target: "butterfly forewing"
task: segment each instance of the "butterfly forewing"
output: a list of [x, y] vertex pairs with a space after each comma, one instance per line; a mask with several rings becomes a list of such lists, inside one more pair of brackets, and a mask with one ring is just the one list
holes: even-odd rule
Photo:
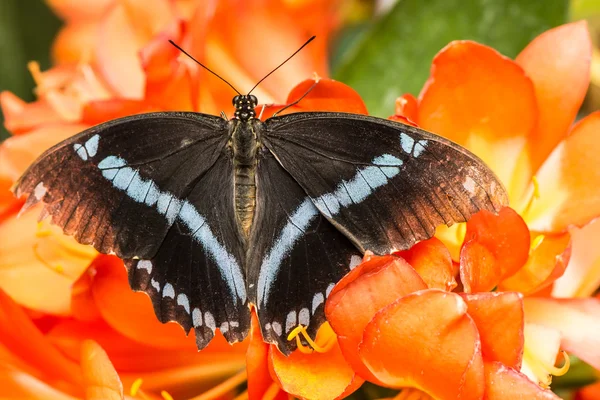
[[151, 297], [158, 317], [163, 321], [174, 320], [186, 328], [196, 326], [199, 347], [206, 345], [217, 327], [233, 327], [227, 337], [232, 341], [241, 340], [247, 333], [249, 321], [243, 264], [243, 247], [236, 227], [233, 203], [233, 167], [230, 149], [225, 146], [228, 139], [228, 122], [217, 117], [193, 113], [153, 113], [121, 119], [97, 126], [71, 138], [48, 150], [30, 167], [15, 186], [16, 194], [29, 193], [26, 208], [41, 200], [53, 221], [82, 243], [91, 244], [102, 253], [113, 253], [126, 261], [133, 289], [146, 291]]
[[409, 248], [416, 242], [433, 236], [437, 225], [465, 221], [479, 210], [497, 211], [508, 202], [504, 190], [492, 172], [476, 157], [461, 147], [420, 129], [386, 120], [352, 114], [314, 112], [293, 114], [267, 120], [264, 142], [284, 167], [305, 191], [322, 214], [344, 233], [360, 249], [382, 254]]
[[281, 166], [266, 148], [258, 156], [257, 181], [257, 208], [251, 236], [248, 256], [248, 277], [251, 300], [256, 304], [264, 339], [275, 344], [286, 354], [295, 348], [295, 341], [288, 341], [287, 337], [291, 330], [300, 324], [308, 328], [308, 333], [313, 337], [324, 320], [324, 301], [335, 284], [348, 271], [353, 256], [357, 261], [361, 259], [360, 253], [353, 244], [321, 215], [305, 192]]

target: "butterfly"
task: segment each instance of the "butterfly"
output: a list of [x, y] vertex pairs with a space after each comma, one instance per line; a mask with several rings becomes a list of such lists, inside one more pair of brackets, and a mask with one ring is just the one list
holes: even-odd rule
[[503, 186], [483, 162], [461, 146], [422, 129], [371, 116], [334, 112], [304, 112], [271, 117], [262, 122], [256, 115], [258, 100], [253, 94], [238, 94], [232, 99], [236, 110], [233, 119], [193, 112], [157, 112], [126, 117], [92, 127], [48, 149], [28, 169], [12, 188], [17, 196], [28, 195], [24, 210], [42, 201], [45, 215], [80, 243], [92, 245], [101, 253], [114, 254], [124, 260], [132, 290], [147, 292], [160, 322], [176, 321], [188, 332], [194, 327], [198, 349], [204, 348], [219, 330], [230, 343], [244, 340], [250, 329], [250, 306], [256, 309], [264, 341], [277, 345], [285, 355], [296, 347], [286, 336], [301, 324], [312, 338], [325, 321], [324, 304], [335, 284], [358, 263], [367, 249], [379, 255], [407, 249], [417, 242], [432, 237], [438, 225], [465, 221], [479, 210], [499, 211], [508, 201]]

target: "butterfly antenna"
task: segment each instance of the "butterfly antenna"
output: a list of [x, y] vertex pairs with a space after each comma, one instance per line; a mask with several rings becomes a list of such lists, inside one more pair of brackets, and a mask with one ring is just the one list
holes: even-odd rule
[[169, 40], [170, 43], [179, 50], [198, 64], [209, 72], [211, 73], [231, 87], [237, 94], [242, 95], [235, 87], [222, 77], [203, 64], [197, 60], [187, 52], [174, 42], [171, 40]]
[[316, 38], [316, 36], [312, 36], [311, 38], [306, 41], [303, 45], [290, 56], [270, 72], [254, 85], [254, 86], [248, 93], [248, 95], [262, 82], [292, 58], [305, 47], [312, 41]]

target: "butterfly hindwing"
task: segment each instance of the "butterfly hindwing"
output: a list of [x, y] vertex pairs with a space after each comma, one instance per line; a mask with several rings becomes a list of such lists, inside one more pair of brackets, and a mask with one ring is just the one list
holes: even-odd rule
[[243, 269], [243, 241], [235, 224], [235, 215], [233, 205], [233, 168], [229, 149], [224, 149], [221, 156], [196, 184], [185, 200], [178, 216], [155, 257], [143, 260], [127, 260], [131, 288], [149, 293], [158, 317], [162, 322], [177, 321], [187, 332], [191, 327], [195, 328], [198, 348], [202, 349], [211, 341], [217, 327], [230, 342], [242, 341], [246, 336], [249, 328], [249, 313]]
[[433, 236], [437, 225], [465, 221], [478, 210], [497, 211], [508, 202], [502, 185], [488, 168], [476, 157], [456, 144], [417, 128], [382, 119], [352, 114], [314, 112], [291, 114], [267, 120], [264, 143], [275, 155], [282, 165], [309, 195], [319, 210], [354, 242], [358, 248], [381, 254], [409, 248], [416, 242]]
[[248, 277], [250, 298], [257, 308], [263, 335], [266, 341], [277, 344], [280, 350], [287, 354], [295, 347], [295, 341], [288, 341], [287, 336], [292, 329], [301, 324], [308, 327], [308, 333], [314, 338], [316, 331], [325, 320], [323, 303], [336, 282], [348, 272], [352, 257], [360, 261], [360, 253], [349, 240], [319, 213], [306, 193], [281, 166], [269, 151], [263, 148], [258, 158], [257, 177], [257, 207], [250, 239], [251, 245], [248, 250]]
[[131, 284], [134, 289], [146, 291], [152, 299], [158, 317], [162, 320], [175, 320], [187, 329], [192, 326], [197, 327], [199, 347], [207, 344], [217, 328], [225, 328], [227, 322], [233, 327], [226, 336], [233, 342], [244, 338], [250, 325], [243, 267], [243, 248], [234, 221], [232, 155], [227, 146], [229, 122], [217, 117], [193, 113], [153, 113], [119, 119], [87, 130], [46, 151], [24, 174], [14, 187], [16, 195], [29, 194], [25, 208], [42, 201], [53, 222], [82, 243], [91, 244], [101, 252], [116, 255], [125, 260], [129, 270]]

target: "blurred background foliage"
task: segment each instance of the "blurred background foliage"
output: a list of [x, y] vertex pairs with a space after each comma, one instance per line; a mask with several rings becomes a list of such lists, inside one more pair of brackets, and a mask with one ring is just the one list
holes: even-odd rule
[[[417, 95], [429, 73], [432, 57], [451, 40], [470, 39], [490, 45], [509, 57], [514, 57], [533, 37], [546, 30], [570, 20], [587, 19], [590, 23], [596, 49], [594, 59], [590, 92], [585, 106], [587, 111], [600, 108], [600, 54], [597, 49], [600, 42], [600, 0], [378, 0], [351, 0], [343, 2], [341, 9], [345, 23], [331, 46], [331, 76], [354, 87], [365, 100], [371, 114], [385, 117], [393, 112], [395, 98], [407, 92]], [[34, 83], [27, 68], [27, 61], [37, 60], [44, 70], [51, 65], [51, 44], [61, 25], [60, 20], [53, 14], [42, 0], [0, 0], [0, 90], [9, 90], [28, 101], [34, 100]], [[2, 128], [0, 140], [9, 134]]]

